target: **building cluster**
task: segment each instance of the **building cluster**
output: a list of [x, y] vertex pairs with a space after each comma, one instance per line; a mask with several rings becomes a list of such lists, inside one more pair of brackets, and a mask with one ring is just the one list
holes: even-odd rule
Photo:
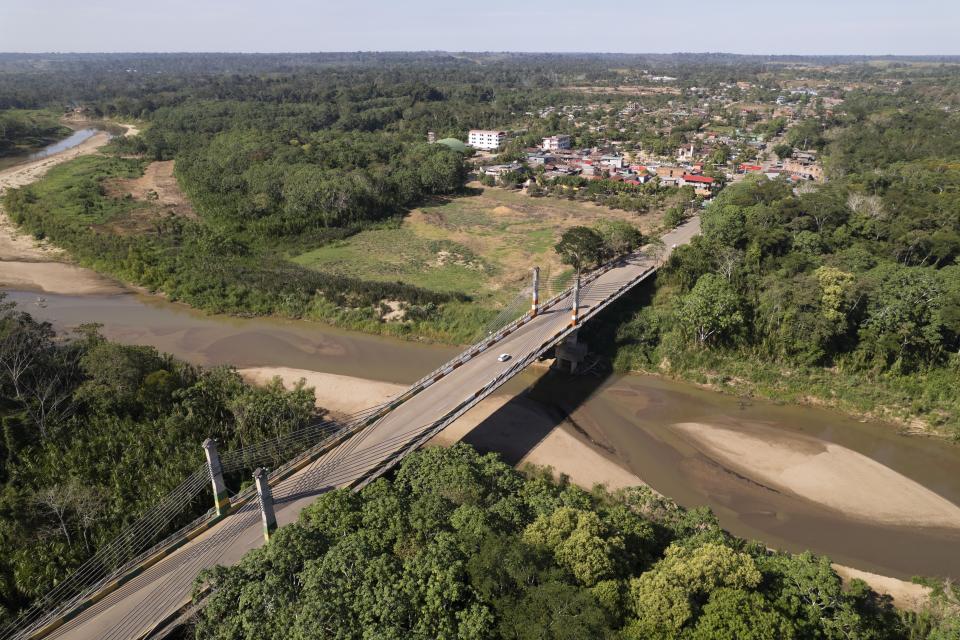
[[544, 139], [542, 148], [527, 150], [525, 162], [518, 161], [484, 166], [479, 170], [482, 175], [497, 179], [512, 173], [521, 174], [534, 170], [545, 180], [573, 176], [596, 180], [605, 179], [638, 186], [657, 179], [660, 185], [676, 187], [691, 186], [698, 195], [708, 198], [713, 195], [719, 182], [712, 177], [703, 175], [703, 163], [673, 163], [651, 162], [647, 164], [639, 164], [631, 161], [629, 157], [612, 147], [597, 147], [585, 149], [569, 149], [569, 139], [562, 141], [568, 136], [552, 136]]
[[[543, 129], [543, 121], [555, 122], [560, 131], [542, 138], [537, 146], [523, 149], [525, 159], [511, 154], [511, 162], [488, 165], [488, 153], [475, 160], [480, 174], [497, 179], [509, 174], [535, 173], [541, 181], [570, 176], [642, 184], [655, 180], [662, 187], [691, 187], [705, 199], [714, 195], [721, 184], [742, 179], [750, 174], [763, 174], [772, 179], [784, 178], [793, 182], [825, 180], [824, 171], [815, 151], [794, 148], [791, 156], [780, 159], [773, 151], [787, 142], [790, 128], [809, 118], [828, 116], [843, 100], [837, 88], [818, 83], [765, 86], [743, 81], [696, 87], [676, 87], [676, 93], [646, 99], [642, 92], [625, 92], [622, 100], [553, 105], [523, 114], [528, 121], [541, 122], [527, 129], [505, 130], [470, 130], [467, 144], [477, 150], [495, 153], [513, 139], [531, 140], [526, 131]], [[675, 81], [645, 73], [641, 80], [658, 83]], [[516, 144], [509, 145], [512, 152], [519, 151]], [[509, 182], [516, 184], [516, 175]]]
[[777, 179], [782, 177], [792, 182], [814, 181], [819, 182], [824, 181], [824, 173], [822, 165], [817, 161], [817, 154], [812, 151], [795, 151], [790, 158], [786, 158], [781, 161], [774, 161], [762, 163], [740, 163], [737, 167], [737, 174], [763, 174], [770, 179]]

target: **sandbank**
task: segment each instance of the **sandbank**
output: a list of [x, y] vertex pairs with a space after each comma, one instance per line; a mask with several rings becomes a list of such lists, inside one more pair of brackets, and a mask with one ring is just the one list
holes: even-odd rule
[[880, 463], [848, 448], [797, 434], [788, 434], [761, 424], [739, 424], [736, 430], [715, 424], [699, 423], [677, 423], [672, 426], [704, 455], [752, 480], [817, 503], [842, 513], [846, 516], [876, 523], [904, 526], [938, 527], [960, 529], [960, 508], [927, 488]]

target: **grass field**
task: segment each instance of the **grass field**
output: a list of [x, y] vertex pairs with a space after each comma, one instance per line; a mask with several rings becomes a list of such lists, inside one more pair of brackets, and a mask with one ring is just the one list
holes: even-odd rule
[[440, 291], [458, 291], [477, 297], [508, 298], [528, 281], [530, 267], [540, 266], [545, 279], [567, 271], [559, 262], [553, 248], [564, 229], [578, 225], [591, 226], [603, 218], [624, 219], [650, 234], [660, 223], [660, 214], [641, 214], [614, 210], [588, 203], [551, 198], [532, 198], [520, 192], [471, 184], [469, 194], [433, 202], [414, 210], [396, 227], [367, 230], [344, 241], [322, 247], [294, 257], [294, 261], [309, 268], [367, 279], [385, 281], [400, 281]]

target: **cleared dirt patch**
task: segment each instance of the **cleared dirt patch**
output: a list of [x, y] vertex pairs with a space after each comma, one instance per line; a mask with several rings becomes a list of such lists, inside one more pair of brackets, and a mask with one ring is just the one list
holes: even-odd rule
[[104, 187], [108, 195], [115, 198], [132, 198], [146, 205], [133, 211], [127, 219], [112, 222], [110, 229], [118, 234], [141, 232], [149, 229], [157, 220], [169, 216], [183, 217], [194, 220], [198, 217], [190, 202], [177, 183], [174, 173], [174, 161], [155, 161], [148, 165], [141, 177], [133, 179], [116, 179], [105, 182]]

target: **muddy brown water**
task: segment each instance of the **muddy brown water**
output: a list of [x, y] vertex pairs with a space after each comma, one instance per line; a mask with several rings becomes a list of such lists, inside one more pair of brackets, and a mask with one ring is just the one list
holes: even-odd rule
[[[709, 505], [726, 528], [738, 536], [761, 540], [769, 546], [795, 551], [808, 549], [857, 568], [893, 576], [938, 575], [960, 578], [960, 531], [927, 527], [883, 525], [865, 522], [787, 492], [779, 491], [732, 470], [693, 447], [671, 425], [684, 422], [722, 423], [727, 429], [762, 424], [786, 437], [801, 436], [841, 445], [877, 461], [956, 504], [960, 504], [960, 447], [938, 441], [901, 435], [891, 425], [862, 423], [828, 410], [749, 401], [650, 376], [573, 377], [530, 370], [510, 383], [508, 390], [527, 394], [559, 418], [568, 414], [578, 427], [578, 437], [589, 437], [596, 446], [664, 494], [686, 506]], [[307, 322], [270, 319], [243, 319], [207, 315], [155, 297], [132, 294], [105, 296], [59, 296], [13, 291], [8, 297], [23, 309], [63, 330], [88, 322], [101, 323], [106, 337], [129, 344], [147, 344], [199, 365], [286, 366], [408, 384], [453, 356], [458, 349], [358, 334]]]

